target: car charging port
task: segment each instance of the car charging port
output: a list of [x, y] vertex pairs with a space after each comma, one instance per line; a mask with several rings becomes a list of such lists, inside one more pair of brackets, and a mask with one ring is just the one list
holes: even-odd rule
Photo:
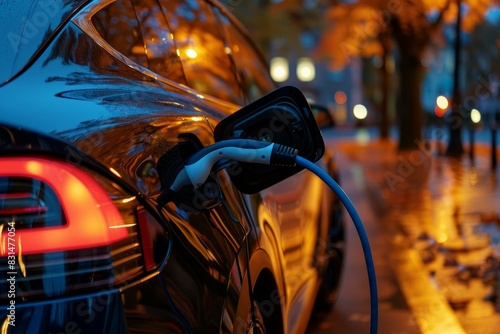
[[175, 192], [164, 191], [171, 187], [179, 173], [183, 170], [186, 164], [185, 160], [203, 148], [203, 146], [199, 139], [194, 135], [189, 133], [178, 135], [180, 141], [171, 149], [162, 155], [157, 162], [157, 169], [163, 192], [157, 199], [158, 206], [162, 207], [171, 201], [179, 208], [189, 212], [209, 210], [221, 204], [222, 194], [219, 183], [214, 173], [210, 173], [207, 179], [199, 187], [195, 188], [189, 185], [182, 187]]

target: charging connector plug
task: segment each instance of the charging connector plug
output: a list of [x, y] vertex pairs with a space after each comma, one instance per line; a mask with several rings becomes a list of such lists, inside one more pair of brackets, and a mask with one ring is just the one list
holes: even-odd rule
[[157, 200], [160, 207], [163, 207], [172, 197], [177, 192], [184, 187], [190, 185], [195, 189], [201, 186], [207, 179], [214, 165], [221, 159], [250, 163], [288, 167], [292, 167], [296, 165], [295, 159], [298, 153], [296, 149], [279, 144], [247, 139], [230, 139], [213, 144], [198, 151], [186, 159], [184, 167], [180, 170], [168, 189], [164, 190]]

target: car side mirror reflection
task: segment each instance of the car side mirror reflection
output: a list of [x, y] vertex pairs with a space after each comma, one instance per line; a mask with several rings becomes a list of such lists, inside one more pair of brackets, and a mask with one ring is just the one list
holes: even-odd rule
[[[299, 155], [313, 162], [317, 161], [322, 157], [325, 150], [323, 139], [310, 106], [303, 94], [298, 88], [291, 86], [285, 86], [277, 89], [244, 107], [221, 121], [216, 127], [214, 132], [215, 140], [220, 141], [228, 139], [254, 139], [269, 142], [273, 142], [291, 147], [296, 148]], [[258, 192], [279, 182], [295, 174], [303, 169], [302, 167], [279, 167], [239, 162], [235, 162], [227, 169], [232, 181], [241, 192], [249, 194]]]
[[335, 121], [327, 107], [315, 103], [311, 103], [310, 106], [315, 119], [320, 129], [326, 129], [331, 128], [335, 126]]

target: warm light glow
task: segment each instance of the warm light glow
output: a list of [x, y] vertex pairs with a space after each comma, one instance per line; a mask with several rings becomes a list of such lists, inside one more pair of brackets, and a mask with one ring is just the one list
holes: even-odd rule
[[133, 54], [142, 54], [146, 52], [147, 54], [147, 49], [143, 48], [145, 47], [141, 45], [136, 45], [132, 47], [131, 52]]
[[309, 82], [315, 79], [315, 68], [314, 64], [310, 58], [305, 57], [303, 58], [299, 58], [297, 66], [297, 75], [298, 79], [304, 82]]
[[444, 96], [440, 95], [442, 96], [438, 96], [436, 100], [436, 103], [438, 107], [444, 110], [444, 109], [448, 108], [449, 104], [448, 99]]
[[189, 118], [194, 122], [200, 122], [204, 120], [205, 120], [205, 118], [201, 116], [193, 116]]
[[471, 120], [474, 123], [479, 123], [481, 120], [481, 113], [476, 109], [472, 109], [470, 114]]
[[63, 193], [70, 199], [76, 203], [88, 201], [88, 199], [85, 195], [87, 191], [87, 187], [78, 180], [73, 179], [68, 181], [65, 184], [64, 192]]
[[37, 162], [35, 161], [29, 161], [26, 165], [26, 170], [31, 173], [34, 174], [38, 174], [42, 172], [43, 166]]
[[129, 224], [117, 225], [113, 226], [109, 226], [110, 229], [123, 228], [133, 227], [137, 225], [135, 223], [131, 223]]
[[[0, 249], [0, 254], [4, 254], [8, 253], [6, 251], [7, 243], [3, 242], [6, 240], [0, 237]], [[3, 224], [0, 224], [0, 236], [3, 234]]]
[[443, 116], [446, 110], [442, 109], [437, 105], [436, 104], [434, 112], [435, 111], [436, 116], [440, 117], [444, 117]]
[[271, 58], [270, 67], [270, 72], [272, 77], [274, 81], [279, 82], [283, 82], [287, 80], [289, 76], [288, 61], [286, 58], [282, 57], [276, 57], [272, 59]]
[[358, 119], [361, 120], [365, 119], [367, 117], [367, 113], [368, 113], [367, 109], [364, 105], [360, 104], [358, 104], [354, 106], [353, 111], [354, 116]]
[[190, 48], [191, 49], [187, 49], [186, 52], [187, 57], [191, 58], [192, 59], [196, 58], [197, 56], [197, 52], [194, 50]]
[[18, 241], [18, 263], [21, 271], [23, 275], [23, 277], [26, 277], [26, 266], [23, 259], [22, 241], [21, 236], [19, 236]]
[[134, 196], [130, 197], [129, 197], [122, 200], [122, 203], [127, 203], [132, 201], [136, 199], [136, 197]]
[[440, 244], [441, 244], [447, 241], [449, 238], [448, 234], [446, 232], [440, 231], [436, 236], [436, 241]]
[[118, 171], [117, 171], [112, 167], [109, 168], [112, 173], [121, 178], [121, 176]]
[[346, 94], [342, 91], [336, 91], [334, 95], [335, 102], [338, 104], [345, 104], [347, 102], [347, 98]]
[[477, 184], [478, 178], [477, 172], [475, 168], [472, 168], [469, 173], [469, 180], [471, 185], [473, 186]]

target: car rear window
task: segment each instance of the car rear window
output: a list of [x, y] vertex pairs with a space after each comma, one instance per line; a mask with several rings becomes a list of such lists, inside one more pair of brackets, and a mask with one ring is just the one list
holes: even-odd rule
[[148, 0], [136, 1], [125, 0], [114, 2], [97, 12], [92, 18], [92, 22], [99, 33], [113, 48], [125, 56], [143, 67], [148, 68], [166, 78], [182, 84], [187, 84], [184, 75], [173, 38], [161, 9], [156, 0]]
[[214, 11], [217, 15], [221, 26], [224, 30], [228, 54], [232, 59], [235, 65], [239, 83], [245, 97], [245, 103], [249, 103], [276, 89], [276, 85], [270, 75], [268, 66], [264, 59], [248, 36], [243, 33], [219, 8], [214, 7]]
[[228, 54], [229, 50], [226, 46], [222, 30], [212, 9], [206, 1], [196, 0], [181, 0], [177, 1], [159, 0], [170, 28], [173, 34], [188, 85], [202, 93], [241, 105], [244, 101], [243, 95], [237, 80], [236, 69]]

